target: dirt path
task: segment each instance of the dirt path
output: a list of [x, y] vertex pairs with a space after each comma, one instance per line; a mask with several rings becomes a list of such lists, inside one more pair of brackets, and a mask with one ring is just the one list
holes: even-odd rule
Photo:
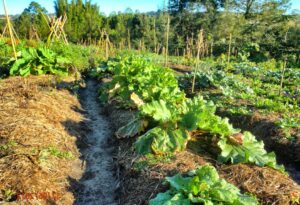
[[90, 126], [91, 131], [86, 137], [88, 147], [82, 150], [82, 157], [85, 162], [85, 168], [84, 173], [79, 183], [79, 188], [75, 204], [82, 205], [117, 205], [115, 199], [116, 181], [113, 175], [112, 166], [112, 149], [107, 144], [107, 140], [112, 134], [107, 119], [101, 113], [101, 108], [97, 101], [97, 83], [91, 80], [87, 80], [86, 89], [83, 90], [81, 94], [81, 100], [83, 108], [86, 112], [87, 121]]

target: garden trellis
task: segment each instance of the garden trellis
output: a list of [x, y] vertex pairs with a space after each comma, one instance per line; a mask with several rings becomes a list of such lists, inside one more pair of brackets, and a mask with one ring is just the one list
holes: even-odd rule
[[64, 27], [66, 23], [67, 19], [67, 15], [65, 13], [64, 15], [57, 18], [53, 17], [45, 16], [45, 14], [43, 14], [43, 16], [49, 27], [50, 31], [50, 33], [47, 40], [48, 44], [52, 43], [53, 41], [57, 41], [61, 40], [66, 44], [68, 45], [68, 42], [67, 37], [64, 30]]

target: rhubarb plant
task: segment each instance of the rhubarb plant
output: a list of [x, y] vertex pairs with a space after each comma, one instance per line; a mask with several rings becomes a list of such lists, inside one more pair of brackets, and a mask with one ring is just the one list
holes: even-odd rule
[[133, 92], [140, 96], [146, 102], [150, 102], [155, 101], [161, 99], [169, 102], [182, 101], [184, 98], [184, 93], [180, 91], [177, 81], [173, 73], [170, 69], [163, 68], [156, 65], [146, 60], [141, 57], [129, 56], [125, 56], [123, 57], [118, 57], [106, 64], [109, 68], [108, 70], [113, 73], [113, 77], [112, 81], [106, 84], [100, 91], [100, 99], [105, 102], [110, 101], [117, 101], [121, 106], [126, 107], [133, 107], [135, 106], [130, 99], [130, 96]]
[[66, 58], [62, 57], [58, 55], [52, 51], [46, 48], [27, 48], [22, 50], [22, 51], [18, 53], [18, 59], [13, 59], [8, 62], [11, 66], [10, 71], [10, 75], [18, 75], [22, 76], [35, 75], [49, 74], [60, 75], [68, 75], [68, 68], [71, 62]]
[[189, 176], [185, 177], [180, 174], [178, 174], [172, 177], [166, 177], [166, 183], [170, 186], [169, 190], [163, 193], [159, 193], [154, 199], [150, 200], [149, 205], [190, 205], [194, 204], [215, 205], [226, 205], [224, 204], [233, 205], [258, 205], [259, 203], [256, 197], [246, 194], [241, 193], [239, 189], [233, 185], [224, 180], [219, 177], [217, 170], [213, 167], [209, 165], [205, 165], [192, 172], [190, 172]]
[[278, 170], [285, 174], [284, 166], [276, 164], [276, 155], [272, 152], [268, 154], [264, 148], [264, 143], [261, 141], [257, 141], [255, 137], [249, 132], [245, 132], [239, 135], [239, 138], [229, 137], [231, 138], [223, 138], [217, 143], [222, 151], [218, 159], [223, 162], [231, 162], [232, 164], [243, 163], [248, 163], [255, 164], [259, 166], [268, 166]]
[[229, 122], [228, 118], [222, 118], [216, 115], [216, 106], [211, 102], [204, 100], [202, 96], [195, 97], [191, 99], [185, 97], [184, 93], [179, 90], [177, 81], [173, 74], [170, 70], [157, 66], [140, 57], [128, 56], [130, 57], [119, 58], [106, 64], [113, 67], [109, 70], [114, 73], [113, 79], [104, 88], [101, 93], [106, 95], [108, 100], [115, 100], [130, 107], [137, 108], [139, 112], [135, 118], [116, 132], [117, 138], [123, 138], [139, 136], [134, 144], [135, 150], [141, 154], [166, 154], [184, 150], [192, 136], [192, 132], [196, 130], [200, 130], [215, 136], [219, 139], [218, 146], [220, 150], [219, 160], [227, 163], [249, 163], [261, 166], [268, 166], [283, 171], [283, 167], [276, 164], [276, 159], [274, 153], [266, 153], [263, 142], [257, 141], [253, 135], [247, 132], [241, 133], [239, 129], [235, 129]]

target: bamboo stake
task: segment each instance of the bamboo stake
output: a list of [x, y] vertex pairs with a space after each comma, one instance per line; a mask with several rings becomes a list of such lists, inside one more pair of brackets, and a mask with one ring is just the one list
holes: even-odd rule
[[105, 31], [106, 37], [105, 45], [106, 57], [106, 61], [109, 57], [109, 37], [107, 33]]
[[201, 49], [203, 46], [203, 29], [201, 29], [199, 35], [198, 34], [197, 50], [197, 56], [196, 67], [194, 71], [194, 73], [192, 85], [192, 93], [194, 93], [195, 84], [196, 76], [196, 72], [198, 71], [200, 58], [200, 53]]
[[279, 91], [279, 95], [283, 94], [282, 93], [284, 78], [285, 72], [286, 70], [287, 60], [285, 57], [284, 63], [282, 69], [281, 78]]
[[34, 34], [38, 42], [39, 40], [40, 42], [40, 38], [36, 29], [33, 25], [32, 27], [31, 27]]
[[64, 30], [64, 27], [66, 23], [68, 18], [67, 17], [66, 12], [64, 15], [63, 21], [60, 28], [61, 32], [63, 36], [63, 38], [66, 44], [68, 45], [69, 44]]
[[168, 64], [168, 56], [169, 48], [168, 50], [169, 44], [169, 37], [170, 23], [170, 17], [168, 14], [167, 24], [167, 28], [166, 39], [166, 43], [165, 58], [165, 66], [169, 65]]
[[140, 54], [141, 51], [142, 43], [140, 38], [139, 43], [138, 50]]
[[17, 59], [17, 55], [15, 45], [15, 40], [13, 34], [12, 27], [8, 13], [6, 2], [6, 0], [3, 0], [3, 3], [6, 17], [8, 29], [9, 29], [10, 37], [12, 44], [14, 55], [15, 59]]
[[131, 50], [131, 40], [130, 31], [128, 28], [127, 32], [128, 42], [128, 49]]
[[7, 29], [7, 25], [5, 25], [5, 26], [2, 33], [1, 37], [4, 37], [5, 34]]
[[[284, 77], [286, 69], [287, 63], [287, 58], [285, 55], [284, 62], [282, 69], [281, 78], [279, 91], [279, 95], [283, 94], [282, 93], [283, 85], [284, 81]], [[285, 35], [285, 37], [284, 42], [287, 43], [287, 38], [288, 30]]]
[[159, 44], [157, 45], [156, 54], [160, 54], [159, 53], [161, 49], [161, 44]]
[[185, 54], [188, 59], [189, 57], [189, 38], [187, 35], [186, 39], [186, 43]]
[[13, 26], [12, 28], [14, 35], [19, 42], [20, 40], [20, 39]]
[[153, 36], [154, 44], [154, 52], [157, 53], [157, 48], [156, 43], [157, 45], [156, 34], [156, 20], [154, 17], [154, 32]]
[[214, 42], [212, 40], [211, 45], [210, 52], [210, 56], [213, 57], [213, 52]]
[[49, 17], [48, 20], [43, 12], [41, 12], [42, 15], [44, 20], [45, 20], [49, 29], [50, 31], [51, 29], [51, 28], [49, 24]]
[[191, 56], [191, 57], [195, 56], [193, 55], [194, 47], [194, 33], [192, 33], [192, 36], [190, 40]]
[[232, 38], [232, 34], [230, 32], [229, 42], [228, 55], [228, 60], [227, 58], [228, 65], [230, 63], [231, 51]]

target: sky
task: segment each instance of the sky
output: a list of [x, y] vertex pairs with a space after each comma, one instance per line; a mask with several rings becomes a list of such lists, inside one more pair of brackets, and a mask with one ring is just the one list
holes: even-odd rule
[[[163, 1], [165, 0], [93, 0], [93, 3], [97, 3], [100, 7], [100, 11], [108, 15], [109, 14], [114, 11], [118, 12], [119, 11], [123, 11], [127, 8], [131, 8], [133, 11], [138, 10], [141, 12], [151, 11], [155, 11], [159, 8], [163, 8]], [[29, 5], [32, 0], [6, 0], [8, 8], [10, 14], [19, 14]], [[49, 13], [54, 13], [54, 0], [34, 0], [39, 3], [48, 10]], [[292, 5], [292, 9], [296, 9], [300, 11], [300, 0], [291, 0]], [[2, 1], [0, 1], [0, 14], [4, 14], [3, 5]]]

